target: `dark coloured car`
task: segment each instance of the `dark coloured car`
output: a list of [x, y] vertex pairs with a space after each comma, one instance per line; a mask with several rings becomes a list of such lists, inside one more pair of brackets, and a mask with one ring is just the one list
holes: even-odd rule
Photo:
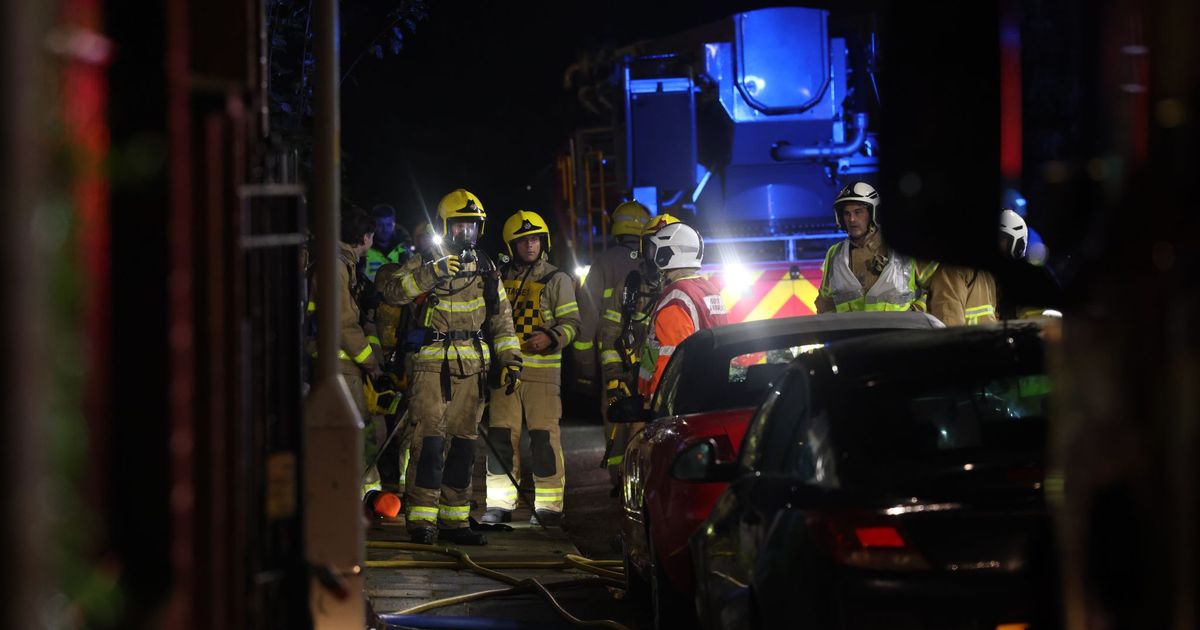
[[651, 406], [653, 420], [630, 438], [622, 465], [624, 517], [621, 530], [631, 592], [648, 595], [657, 617], [691, 609], [690, 565], [686, 541], [709, 512], [726, 483], [692, 483], [675, 480], [670, 473], [680, 453], [697, 443], [713, 440], [722, 458], [734, 459], [751, 415], [765, 394], [771, 381], [783, 372], [791, 360], [830, 341], [903, 329], [934, 329], [942, 326], [935, 318], [919, 313], [887, 313], [882, 312], [822, 315], [737, 323], [696, 333], [679, 345], [666, 369]]
[[1046, 618], [1053, 593], [1049, 525], [1044, 499], [1046, 423], [1050, 386], [1045, 373], [1040, 327], [1028, 324], [894, 333], [832, 344], [795, 360], [778, 380], [752, 419], [737, 462], [721, 463], [719, 448], [711, 442], [693, 445], [675, 474], [705, 482], [734, 479], [690, 542], [699, 616], [705, 628], [1016, 628]]

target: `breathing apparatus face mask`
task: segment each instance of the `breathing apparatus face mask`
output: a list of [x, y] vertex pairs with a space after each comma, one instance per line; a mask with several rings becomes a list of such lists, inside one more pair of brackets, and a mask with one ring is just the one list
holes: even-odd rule
[[459, 221], [448, 224], [450, 251], [457, 253], [464, 263], [474, 261], [474, 251], [479, 233], [479, 223], [474, 221]]

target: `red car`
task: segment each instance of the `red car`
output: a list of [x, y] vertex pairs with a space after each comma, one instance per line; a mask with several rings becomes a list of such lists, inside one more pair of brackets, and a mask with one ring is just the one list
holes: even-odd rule
[[622, 465], [624, 515], [621, 532], [629, 593], [650, 599], [656, 628], [679, 623], [681, 616], [690, 614], [691, 577], [688, 539], [706, 517], [728, 484], [684, 482], [670, 474], [680, 454], [693, 444], [714, 438], [719, 461], [734, 461], [751, 416], [773, 380], [797, 356], [830, 341], [866, 334], [901, 329], [926, 329], [943, 327], [940, 321], [923, 313], [878, 312], [818, 315], [738, 323], [696, 333], [679, 345], [666, 369], [651, 404], [650, 421], [630, 438]]

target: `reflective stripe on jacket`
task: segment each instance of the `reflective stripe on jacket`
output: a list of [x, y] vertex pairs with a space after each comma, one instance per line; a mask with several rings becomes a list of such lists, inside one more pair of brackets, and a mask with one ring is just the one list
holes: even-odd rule
[[489, 318], [484, 290], [484, 279], [477, 262], [466, 263], [455, 277], [439, 281], [431, 262], [425, 262], [421, 256], [414, 256], [401, 267], [385, 267], [377, 275], [375, 285], [387, 303], [397, 305], [409, 304], [424, 295], [416, 315], [417, 325], [432, 333], [473, 332], [482, 330], [486, 323], [491, 333], [493, 346], [490, 350], [476, 338], [425, 342], [417, 353], [413, 366], [414, 372], [427, 371], [438, 373], [448, 361], [450, 373], [457, 376], [477, 374], [486, 371], [493, 349], [501, 365], [522, 365], [520, 345], [514, 333], [511, 309], [503, 287], [498, 287], [497, 312]]
[[622, 302], [627, 283], [633, 283], [634, 270], [630, 270], [611, 294], [606, 290], [598, 338], [602, 379], [604, 383], [614, 380], [624, 381], [632, 390], [636, 384], [636, 374], [630, 370], [630, 366], [636, 368], [646, 338], [651, 312], [657, 301], [657, 287], [643, 280], [631, 289], [638, 292], [628, 325], [629, 336], [624, 345], [629, 355], [623, 359], [620, 355], [619, 338], [626, 329]]
[[819, 312], [828, 312], [830, 303], [836, 312], [865, 311], [911, 311], [920, 295], [917, 264], [915, 260], [887, 248], [887, 262], [868, 288], [864, 292], [864, 286], [851, 267], [851, 247], [849, 239], [835, 244], [828, 250], [823, 267], [823, 276], [819, 294], [822, 304]]
[[939, 319], [948, 326], [973, 325], [998, 321], [996, 310], [997, 291], [994, 278], [989, 272], [955, 265], [939, 265], [931, 275], [929, 286], [928, 312]]
[[679, 343], [697, 331], [727, 324], [727, 310], [719, 292], [707, 279], [694, 274], [694, 270], [682, 270], [668, 276], [671, 281], [663, 290], [654, 311], [639, 367], [638, 390], [649, 402], [668, 362]]
[[[577, 338], [581, 326], [579, 305], [577, 301], [572, 278], [544, 260], [539, 260], [531, 266], [507, 265], [501, 271], [504, 285], [512, 307], [514, 331], [520, 341], [524, 368], [522, 374], [524, 380], [557, 384], [561, 383], [562, 352]], [[541, 354], [533, 354], [525, 343], [531, 334], [540, 330], [551, 337], [551, 346]]]

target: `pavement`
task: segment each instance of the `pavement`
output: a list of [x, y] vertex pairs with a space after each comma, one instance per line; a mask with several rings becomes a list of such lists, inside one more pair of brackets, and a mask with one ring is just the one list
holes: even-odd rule
[[[620, 560], [619, 499], [610, 496], [611, 487], [607, 471], [598, 467], [604, 446], [603, 427], [589, 420], [564, 419], [562, 430], [564, 457], [567, 467], [565, 508], [563, 528], [529, 525], [530, 510], [522, 504], [514, 513], [511, 532], [487, 531], [489, 544], [481, 547], [456, 547], [478, 562], [535, 561], [561, 561], [567, 553], [599, 560]], [[501, 582], [467, 571], [444, 568], [367, 568], [366, 590], [376, 614], [397, 612], [438, 599], [505, 587]], [[622, 589], [597, 583], [591, 575], [580, 570], [536, 569], [499, 570], [519, 579], [534, 578], [543, 583], [573, 581], [572, 587], [555, 589], [556, 597], [565, 610], [583, 620], [611, 619], [631, 628], [649, 627], [648, 612], [632, 605]], [[541, 598], [530, 593], [477, 600], [436, 609], [421, 614], [443, 617], [480, 617], [521, 622], [521, 627], [572, 627]], [[441, 554], [368, 548], [367, 560], [420, 560], [443, 561], [452, 559]], [[402, 520], [374, 523], [368, 532], [368, 541], [408, 541]], [[479, 440], [475, 467], [474, 494], [478, 506], [471, 515], [479, 520], [483, 513], [485, 457], [489, 449]], [[526, 474], [521, 484], [530, 497], [533, 493], [532, 479]], [[527, 434], [522, 441], [523, 462], [530, 461]]]

